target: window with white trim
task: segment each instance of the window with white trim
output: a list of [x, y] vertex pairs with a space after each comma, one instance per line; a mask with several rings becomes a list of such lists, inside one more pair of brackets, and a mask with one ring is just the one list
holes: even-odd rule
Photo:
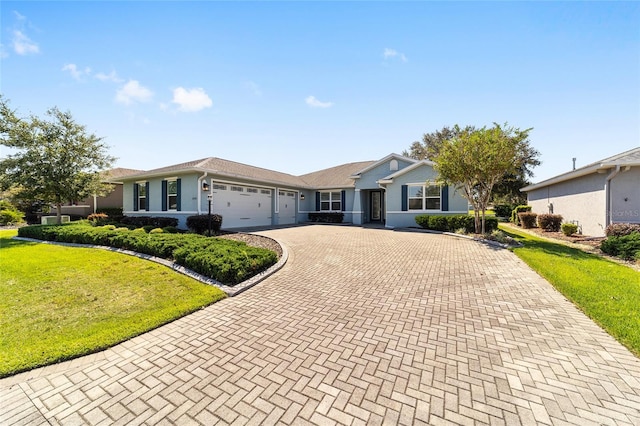
[[437, 185], [408, 185], [408, 210], [441, 210], [441, 187]]
[[137, 183], [138, 187], [137, 195], [138, 195], [137, 203], [138, 205], [138, 210], [146, 210], [147, 200], [146, 187], [146, 183]]
[[177, 180], [167, 180], [167, 206], [168, 210], [177, 210], [178, 193], [178, 189]]
[[324, 192], [320, 192], [320, 211], [342, 211], [342, 199], [340, 191], [326, 191]]

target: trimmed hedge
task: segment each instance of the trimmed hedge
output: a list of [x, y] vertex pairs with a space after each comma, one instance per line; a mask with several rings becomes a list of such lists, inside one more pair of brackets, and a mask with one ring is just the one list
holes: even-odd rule
[[[208, 231], [209, 221], [209, 217], [208, 213], [203, 215], [195, 215], [187, 217], [186, 224], [189, 229], [194, 232], [198, 234], [206, 234]], [[211, 214], [211, 226], [212, 232], [217, 233], [220, 231], [223, 219], [222, 215], [215, 214]]]
[[600, 249], [604, 252], [611, 255], [619, 257], [626, 260], [638, 259], [640, 255], [640, 232], [635, 232], [628, 235], [618, 236], [611, 236], [601, 243]]
[[565, 223], [561, 225], [561, 227], [562, 233], [567, 236], [570, 236], [574, 234], [578, 231], [578, 225], [571, 223]]
[[344, 214], [340, 212], [314, 212], [308, 214], [309, 221], [313, 222], [326, 223], [342, 223], [344, 218]]
[[515, 208], [515, 206], [510, 204], [498, 204], [494, 205], [494, 211], [496, 216], [498, 217], [505, 218], [509, 219], [511, 217], [513, 209]]
[[624, 223], [613, 223], [608, 225], [605, 231], [606, 236], [610, 237], [611, 236], [622, 236], [629, 235], [635, 232], [640, 232], [640, 224]]
[[138, 228], [147, 226], [151, 226], [153, 228], [161, 228], [169, 226], [174, 226], [175, 228], [178, 224], [178, 219], [171, 217], [161, 217], [139, 216], [124, 216], [119, 222], [125, 225], [132, 226]]
[[531, 206], [525, 205], [521, 205], [517, 206], [512, 210], [511, 217], [510, 221], [516, 225], [520, 225], [519, 220], [519, 213], [526, 212], [531, 212], [532, 208]]
[[277, 262], [277, 254], [266, 249], [249, 246], [243, 242], [218, 238], [211, 238], [193, 234], [146, 233], [141, 227], [138, 231], [130, 231], [126, 228], [115, 228], [109, 225], [102, 227], [93, 227], [86, 224], [66, 224], [64, 225], [40, 225], [24, 227], [18, 230], [18, 236], [44, 240], [110, 246], [168, 259], [173, 259], [176, 263], [228, 285], [237, 284], [263, 271]]
[[526, 229], [534, 228], [536, 225], [537, 214], [536, 213], [526, 212], [519, 212], [518, 215], [519, 222], [522, 227]]
[[102, 213], [107, 215], [111, 221], [118, 222], [120, 222], [123, 217], [124, 217], [123, 210], [122, 208], [116, 207], [101, 207], [103, 208], [98, 208], [96, 209], [96, 213]]
[[559, 232], [561, 227], [563, 218], [561, 215], [547, 214], [539, 214], [537, 218], [538, 227], [548, 232]]
[[[475, 233], [475, 220], [473, 216], [467, 215], [417, 215], [415, 218], [416, 223], [422, 228], [432, 230], [446, 232], [455, 232], [463, 228], [466, 233]], [[487, 217], [485, 220], [485, 232], [489, 233], [497, 229], [498, 229], [498, 219], [495, 217]]]

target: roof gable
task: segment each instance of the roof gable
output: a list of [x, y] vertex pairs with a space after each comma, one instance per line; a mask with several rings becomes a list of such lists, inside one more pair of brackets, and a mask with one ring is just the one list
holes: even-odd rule
[[393, 153], [392, 153], [377, 161], [371, 162], [371, 164], [360, 170], [359, 170], [351, 175], [352, 178], [358, 178], [363, 174], [389, 161], [394, 159], [412, 163], [420, 161], [412, 158], [406, 157]]

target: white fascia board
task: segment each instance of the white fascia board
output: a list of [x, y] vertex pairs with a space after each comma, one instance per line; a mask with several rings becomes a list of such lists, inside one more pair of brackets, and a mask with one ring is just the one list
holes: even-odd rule
[[407, 157], [402, 156], [398, 154], [392, 153], [377, 161], [363, 169], [349, 176], [354, 179], [358, 178], [364, 173], [392, 159], [401, 160], [411, 162], [418, 162], [419, 160], [414, 159]]

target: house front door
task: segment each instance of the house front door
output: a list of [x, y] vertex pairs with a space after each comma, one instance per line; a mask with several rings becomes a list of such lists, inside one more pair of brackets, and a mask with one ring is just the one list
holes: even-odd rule
[[382, 217], [382, 191], [372, 191], [370, 195], [371, 195], [370, 201], [371, 215], [371, 221], [381, 221]]

